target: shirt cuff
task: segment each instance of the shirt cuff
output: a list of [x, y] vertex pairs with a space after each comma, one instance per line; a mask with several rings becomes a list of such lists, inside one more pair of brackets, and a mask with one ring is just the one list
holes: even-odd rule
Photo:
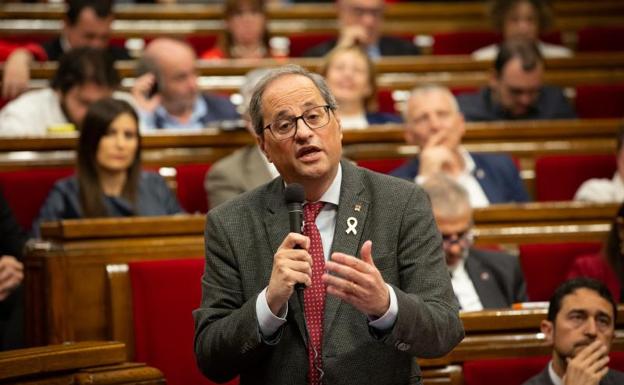
[[256, 310], [260, 332], [265, 339], [270, 339], [286, 321], [286, 317], [288, 310], [288, 303], [286, 303], [281, 314], [277, 316], [273, 314], [268, 305], [266, 298], [267, 287], [258, 296], [256, 302]]
[[390, 304], [388, 309], [384, 315], [379, 318], [373, 320], [373, 319], [369, 317], [369, 326], [370, 326], [378, 330], [383, 331], [390, 329], [394, 324], [396, 320], [398, 313], [398, 302], [395, 291], [390, 285], [386, 284], [389, 290], [390, 300]]
[[417, 175], [414, 180], [415, 180], [415, 183], [419, 185], [423, 185], [426, 182], [427, 178], [426, 176], [418, 175]]

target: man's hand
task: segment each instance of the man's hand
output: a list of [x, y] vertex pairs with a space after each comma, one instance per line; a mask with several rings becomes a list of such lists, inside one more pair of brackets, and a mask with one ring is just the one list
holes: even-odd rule
[[608, 349], [600, 340], [596, 340], [583, 349], [572, 359], [568, 358], [566, 372], [563, 378], [564, 385], [598, 385], [600, 381], [607, 373], [609, 369], [607, 365], [609, 361]]
[[5, 300], [11, 293], [23, 280], [23, 264], [20, 262], [13, 256], [3, 255], [0, 259], [0, 301]]
[[342, 253], [333, 253], [331, 260], [326, 262], [326, 268], [328, 272], [323, 275], [322, 279], [327, 285], [327, 293], [335, 296], [350, 304], [366, 315], [374, 317], [381, 317], [386, 313], [390, 305], [390, 296], [388, 288], [373, 261], [372, 252], [372, 243], [369, 239], [363, 244], [361, 251], [362, 260]]
[[422, 150], [419, 156], [420, 161], [419, 172], [419, 176], [422, 176], [426, 178], [441, 172], [452, 176], [456, 176], [460, 174], [462, 169], [462, 165], [459, 162], [456, 155], [449, 148], [445, 146], [438, 145], [438, 146], [427, 147]]
[[2, 83], [2, 98], [7, 99], [12, 99], [18, 96], [27, 89], [30, 79], [30, 65], [33, 59], [32, 55], [27, 49], [19, 48], [12, 52], [5, 62]]
[[[290, 233], [283, 241], [274, 256], [273, 267], [268, 287], [266, 293], [267, 302], [273, 314], [277, 316], [292, 294], [295, 284], [302, 283], [309, 287], [312, 283], [312, 258], [307, 250], [310, 244], [309, 238], [301, 234], [294, 233]], [[295, 246], [301, 247], [295, 250]]]
[[136, 78], [133, 86], [131, 90], [131, 93], [138, 107], [142, 110], [149, 113], [153, 113], [161, 103], [161, 97], [158, 93], [150, 97], [149, 93], [156, 81], [155, 75], [151, 73], [147, 73], [137, 78]]
[[345, 27], [341, 30], [339, 39], [336, 45], [338, 47], [351, 47], [357, 45], [366, 46], [368, 43], [368, 39], [366, 31], [364, 27], [357, 25], [353, 25], [351, 26]]

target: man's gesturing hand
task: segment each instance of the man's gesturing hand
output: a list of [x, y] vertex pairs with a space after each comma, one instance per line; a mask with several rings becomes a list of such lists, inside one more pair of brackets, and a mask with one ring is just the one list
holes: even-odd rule
[[327, 286], [327, 293], [335, 296], [350, 304], [368, 316], [381, 317], [387, 312], [390, 304], [390, 296], [388, 288], [373, 261], [372, 252], [372, 243], [369, 239], [363, 245], [361, 251], [362, 260], [342, 253], [334, 253], [330, 261], [325, 262], [327, 272], [322, 277]]

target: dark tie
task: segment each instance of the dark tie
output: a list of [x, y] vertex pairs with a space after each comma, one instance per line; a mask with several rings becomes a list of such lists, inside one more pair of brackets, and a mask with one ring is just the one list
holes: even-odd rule
[[304, 229], [303, 234], [310, 238], [310, 245], [309, 252], [313, 260], [312, 273], [312, 285], [304, 291], [304, 310], [309, 336], [308, 352], [309, 354], [309, 385], [321, 385], [322, 361], [321, 350], [322, 344], [323, 322], [325, 299], [325, 286], [321, 279], [325, 269], [325, 261], [320, 233], [315, 223], [316, 217], [324, 205], [324, 202], [307, 203], [304, 207]]

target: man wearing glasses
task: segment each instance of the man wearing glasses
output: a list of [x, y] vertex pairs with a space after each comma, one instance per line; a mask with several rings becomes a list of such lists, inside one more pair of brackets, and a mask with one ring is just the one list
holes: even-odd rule
[[488, 87], [484, 87], [476, 93], [460, 95], [458, 101], [461, 110], [467, 121], [487, 121], [528, 119], [532, 120], [545, 119], [575, 119], [576, 115], [560, 88], [543, 84], [544, 68], [544, 61], [535, 43], [523, 40], [513, 40], [502, 43], [493, 68]]
[[[272, 71], [259, 82], [252, 96], [249, 110], [260, 147], [282, 176], [256, 189], [236, 197], [208, 212], [206, 228], [206, 266], [202, 281], [203, 291], [202, 303], [195, 313], [195, 352], [199, 366], [206, 376], [220, 382], [239, 376], [241, 384], [422, 384], [422, 378], [414, 357], [437, 357], [448, 353], [464, 336], [443, 255], [441, 242], [426, 195], [414, 184], [363, 169], [341, 160], [342, 151], [340, 122], [335, 115], [336, 103], [323, 79], [297, 66], [286, 66]], [[304, 193], [302, 234], [289, 231], [289, 211], [284, 194], [285, 187], [295, 183], [303, 185]], [[306, 289], [294, 290], [298, 283]]]
[[337, 0], [339, 29], [340, 27], [339, 37], [313, 47], [305, 52], [303, 56], [314, 57], [322, 57], [337, 46], [350, 47], [356, 45], [360, 45], [365, 48], [371, 58], [375, 60], [383, 56], [393, 56], [416, 55], [420, 53], [417, 47], [409, 41], [400, 38], [389, 36], [382, 36], [382, 32], [384, 8], [384, 0]]
[[446, 262], [455, 294], [462, 310], [468, 311], [492, 308], [502, 308], [509, 307], [514, 303], [527, 301], [525, 281], [517, 258], [504, 253], [477, 249], [473, 247], [472, 224], [472, 210], [466, 190], [445, 174], [440, 173], [430, 177], [422, 186], [430, 198], [434, 215], [438, 228], [442, 234]]

